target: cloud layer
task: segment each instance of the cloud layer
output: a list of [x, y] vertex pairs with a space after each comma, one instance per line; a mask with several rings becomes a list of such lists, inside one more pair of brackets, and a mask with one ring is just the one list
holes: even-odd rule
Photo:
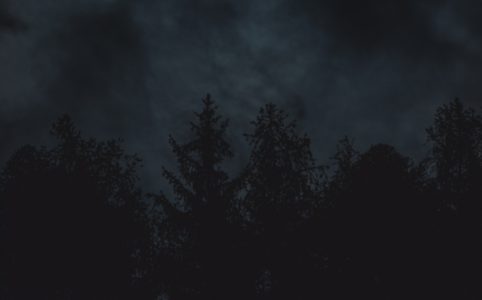
[[103, 137], [122, 136], [131, 150], [138, 152], [146, 158], [145, 178], [155, 181], [160, 179], [160, 164], [168, 164], [170, 156], [166, 141], [168, 132], [184, 137], [191, 113], [199, 108], [203, 94], [211, 93], [225, 115], [232, 119], [232, 142], [240, 149], [238, 159], [246, 157], [246, 148], [241, 135], [262, 103], [274, 102], [286, 109], [312, 137], [318, 158], [325, 160], [333, 150], [335, 141], [346, 134], [353, 136], [362, 148], [379, 141], [395, 144], [404, 154], [423, 155], [424, 130], [430, 123], [435, 107], [457, 96], [474, 106], [479, 106], [481, 62], [482, 22], [479, 17], [482, 6], [478, 1], [352, 0], [296, 0], [236, 1], [232, 0], [168, 1], [79, 0], [57, 1], [16, 0], [0, 3], [0, 134], [3, 144], [0, 154], [2, 161], [15, 148], [26, 142], [43, 143], [51, 121], [64, 112], [70, 113], [86, 133]]

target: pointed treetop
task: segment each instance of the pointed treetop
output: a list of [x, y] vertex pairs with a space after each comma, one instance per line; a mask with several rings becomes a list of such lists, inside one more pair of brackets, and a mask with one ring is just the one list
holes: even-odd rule
[[197, 207], [206, 203], [211, 199], [221, 197], [219, 194], [223, 192], [224, 186], [228, 180], [228, 175], [222, 169], [222, 163], [233, 155], [231, 149], [231, 147], [226, 138], [226, 129], [228, 125], [228, 120], [223, 118], [218, 114], [217, 107], [209, 94], [202, 100], [203, 104], [202, 112], [195, 113], [196, 119], [190, 123], [191, 127], [191, 139], [185, 143], [178, 143], [171, 135], [169, 141], [177, 159], [179, 175], [164, 168], [163, 171], [164, 176], [172, 186], [178, 202], [187, 209]]

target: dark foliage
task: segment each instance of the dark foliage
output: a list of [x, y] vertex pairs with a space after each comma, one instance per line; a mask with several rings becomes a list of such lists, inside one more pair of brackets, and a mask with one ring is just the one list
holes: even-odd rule
[[217, 108], [208, 94], [203, 100], [203, 109], [196, 117], [196, 121], [191, 124], [192, 139], [188, 142], [180, 144], [171, 136], [169, 140], [178, 162], [178, 175], [164, 168], [162, 173], [173, 189], [175, 200], [169, 200], [164, 194], [155, 197], [164, 210], [166, 219], [161, 223], [160, 234], [160, 254], [164, 261], [169, 260], [169, 272], [163, 274], [164, 282], [169, 295], [181, 299], [216, 299], [227, 298], [231, 292], [227, 282], [230, 271], [230, 261], [234, 260], [230, 246], [233, 237], [231, 217], [235, 185], [223, 169], [223, 163], [232, 156], [231, 148], [225, 137], [228, 121], [221, 118], [217, 112]]
[[141, 222], [142, 214], [139, 190], [136, 185], [137, 178], [135, 171], [139, 163], [139, 158], [125, 154], [118, 141], [98, 142], [93, 139], [83, 139], [66, 115], [53, 125], [52, 133], [59, 141], [58, 145], [51, 149], [26, 146], [18, 150], [6, 164], [1, 177], [2, 226], [5, 233], [2, 237], [2, 260], [7, 282], [6, 299], [112, 299], [131, 298], [135, 282], [136, 264], [136, 255], [147, 237]]
[[235, 176], [230, 176], [226, 163], [234, 156], [227, 135], [228, 123], [209, 96], [204, 97], [202, 111], [195, 114], [188, 140], [182, 142], [169, 138], [178, 167], [176, 171], [163, 169], [164, 178], [172, 188], [172, 193], [142, 194], [138, 186], [136, 172], [141, 160], [125, 153], [119, 140], [103, 142], [83, 138], [67, 116], [54, 123], [52, 132], [59, 142], [53, 148], [25, 146], [14, 153], [2, 169], [0, 187], [0, 205], [1, 267], [0, 295], [2, 299], [370, 299], [481, 299], [482, 274], [482, 117], [473, 109], [467, 108], [457, 99], [437, 110], [434, 123], [427, 131], [431, 153], [418, 163], [398, 152], [393, 146], [378, 143], [361, 152], [347, 136], [339, 142], [330, 168], [316, 163], [310, 148], [310, 139], [298, 131], [295, 123], [277, 106], [269, 104], [261, 108], [246, 136], [251, 152], [244, 169]]

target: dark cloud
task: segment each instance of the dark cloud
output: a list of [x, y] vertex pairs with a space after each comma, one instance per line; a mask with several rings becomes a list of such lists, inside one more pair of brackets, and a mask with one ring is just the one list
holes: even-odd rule
[[0, 2], [0, 32], [2, 31], [15, 32], [25, 28], [25, 24], [20, 20], [11, 14], [8, 3], [4, 0], [3, 0], [1, 1]]
[[83, 117], [101, 115], [111, 115], [110, 121], [119, 121], [117, 125], [129, 127], [133, 125], [128, 119], [145, 119], [149, 112], [145, 107], [145, 101], [136, 101], [135, 98], [143, 96], [146, 71], [146, 63], [143, 43], [141, 39], [141, 31], [135, 23], [131, 14], [129, 5], [122, 3], [95, 11], [85, 12], [67, 16], [63, 27], [58, 32], [54, 32], [46, 45], [48, 54], [52, 56], [51, 61], [55, 67], [55, 76], [48, 78], [49, 83], [47, 92], [50, 100], [49, 106], [57, 110], [88, 115]]
[[329, 36], [336, 42], [344, 44], [338, 46], [355, 46], [358, 51], [380, 51], [380, 48], [385, 48], [400, 45], [407, 47], [417, 47], [412, 41], [424, 42], [422, 37], [426, 37], [430, 40], [429, 28], [430, 20], [425, 8], [429, 1], [421, 1], [371, 0], [365, 1], [343, 0], [337, 1], [333, 0], [323, 1], [306, 0], [300, 2], [299, 6], [293, 2], [293, 6], [298, 7], [321, 31], [328, 32]]
[[333, 150], [335, 142], [345, 134], [353, 136], [362, 149], [375, 142], [392, 143], [409, 156], [424, 154], [424, 128], [428, 126], [437, 106], [457, 96], [478, 107], [482, 66], [480, 5], [477, 1], [393, 0], [324, 0], [267, 0], [263, 1], [205, 0], [196, 1], [180, 0], [155, 1], [95, 0], [21, 0], [10, 3], [6, 15], [30, 25], [27, 30], [0, 39], [0, 98], [4, 104], [0, 109], [1, 136], [8, 145], [1, 152], [2, 157], [25, 141], [42, 142], [50, 122], [63, 112], [70, 112], [85, 132], [102, 137], [123, 136], [130, 148], [144, 156], [149, 163], [145, 177], [157, 182], [161, 163], [168, 163], [171, 157], [167, 145], [167, 133], [174, 133], [182, 139], [188, 131], [187, 121], [200, 106], [203, 95], [210, 91], [224, 114], [232, 119], [232, 141], [238, 150], [238, 163], [246, 156], [247, 147], [241, 136], [261, 105], [269, 101], [275, 102], [296, 118], [312, 138], [319, 158], [325, 160]]

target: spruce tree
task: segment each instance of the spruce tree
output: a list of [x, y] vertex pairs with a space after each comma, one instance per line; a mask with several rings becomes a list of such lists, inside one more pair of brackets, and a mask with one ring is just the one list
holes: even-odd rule
[[191, 123], [191, 140], [185, 143], [180, 143], [170, 135], [169, 141], [178, 163], [178, 173], [163, 168], [163, 174], [173, 189], [174, 200], [169, 200], [164, 194], [159, 197], [161, 204], [166, 212], [167, 227], [160, 230], [164, 230], [166, 242], [163, 247], [169, 249], [175, 246], [180, 265], [173, 266], [174, 277], [169, 292], [173, 295], [178, 295], [182, 297], [202, 297], [219, 298], [215, 295], [222, 292], [222, 269], [228, 267], [223, 259], [227, 254], [226, 244], [229, 237], [228, 211], [232, 203], [233, 187], [226, 171], [223, 170], [223, 164], [233, 155], [225, 134], [229, 122], [218, 114], [218, 108], [211, 99], [209, 94], [203, 100], [203, 107], [201, 113], [195, 113], [195, 121]]
[[247, 209], [247, 218], [256, 224], [264, 226], [287, 224], [308, 216], [312, 211], [313, 206], [319, 199], [321, 184], [321, 177], [323, 168], [317, 165], [310, 150], [311, 142], [307, 135], [299, 135], [294, 121], [290, 121], [285, 113], [273, 104], [268, 104], [260, 110], [256, 120], [252, 122], [253, 128], [252, 133], [246, 134], [247, 139], [252, 148], [250, 158], [246, 169], [245, 178], [246, 191], [245, 202]]
[[306, 135], [301, 135], [297, 132], [295, 122], [289, 120], [285, 113], [273, 104], [269, 104], [260, 109], [257, 119], [252, 123], [253, 131], [246, 136], [251, 148], [251, 153], [244, 177], [245, 187], [243, 205], [245, 209], [245, 218], [251, 237], [250, 246], [254, 249], [250, 258], [256, 281], [256, 293], [260, 296], [280, 298], [299, 298], [308, 291], [305, 285], [310, 281], [306, 267], [313, 261], [307, 262], [310, 255], [306, 253], [309, 238], [305, 236], [306, 231], [300, 230], [313, 214], [320, 200], [322, 168], [315, 163], [310, 147], [310, 139]]

